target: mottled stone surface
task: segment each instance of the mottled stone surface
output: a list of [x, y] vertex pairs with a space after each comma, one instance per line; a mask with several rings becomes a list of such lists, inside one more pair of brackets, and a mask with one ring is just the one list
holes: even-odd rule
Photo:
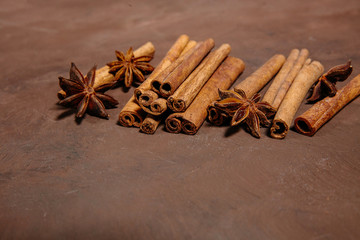
[[[71, 60], [85, 73], [96, 63], [99, 67], [114, 59], [114, 49], [125, 51], [130, 45], [135, 47], [152, 40], [157, 50], [152, 63], [156, 65], [179, 35], [185, 33], [197, 41], [212, 37], [218, 47], [222, 43], [229, 43], [232, 47], [231, 55], [243, 59], [246, 64], [245, 73], [236, 81], [239, 82], [276, 53], [288, 54], [292, 48], [308, 48], [312, 59], [321, 61], [326, 69], [352, 58], [354, 69], [352, 77], [360, 73], [360, 4], [358, 0], [335, 1], [204, 1], [85, 1], [5, 0], [0, 3], [0, 239], [7, 239], [360, 239], [360, 233], [360, 136], [360, 99], [355, 100], [338, 114], [313, 137], [302, 136], [291, 130], [284, 140], [276, 140], [266, 136], [266, 129], [262, 129], [262, 138], [257, 140], [243, 130], [230, 130], [226, 127], [215, 127], [205, 123], [195, 136], [169, 134], [162, 128], [150, 136], [138, 132], [138, 129], [121, 127], [116, 124], [118, 114], [133, 92], [117, 89], [107, 92], [120, 101], [119, 108], [109, 110], [111, 120], [105, 120], [87, 115], [79, 125], [75, 122], [73, 113], [57, 105], [58, 76], [67, 77]], [[310, 107], [303, 102], [296, 116]]]

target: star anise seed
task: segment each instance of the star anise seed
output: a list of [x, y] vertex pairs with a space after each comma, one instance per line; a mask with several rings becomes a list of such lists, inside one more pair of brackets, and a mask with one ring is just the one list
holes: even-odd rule
[[122, 52], [116, 51], [115, 52], [117, 60], [106, 64], [110, 67], [109, 72], [115, 76], [115, 81], [120, 81], [124, 80], [125, 87], [130, 87], [134, 79], [142, 83], [145, 79], [144, 75], [151, 73], [155, 69], [148, 63], [152, 60], [152, 56], [146, 56], [134, 57], [133, 51], [131, 46], [125, 56]]
[[312, 90], [312, 95], [306, 100], [309, 102], [315, 102], [324, 98], [327, 96], [334, 97], [337, 91], [336, 86], [335, 86], [337, 81], [343, 81], [347, 79], [350, 75], [352, 73], [352, 69], [351, 60], [350, 60], [345, 64], [339, 65], [332, 68], [327, 72], [321, 76], [315, 84]]
[[70, 74], [70, 80], [59, 76], [59, 84], [62, 89], [66, 92], [67, 97], [59, 102], [60, 105], [71, 107], [76, 107], [77, 109], [76, 118], [82, 118], [86, 111], [87, 111], [93, 114], [104, 118], [108, 118], [110, 116], [106, 113], [105, 108], [110, 108], [115, 107], [118, 103], [115, 99], [108, 95], [104, 94], [104, 92], [112, 87], [113, 83], [106, 84], [93, 88], [95, 79], [95, 75], [96, 65], [89, 71], [85, 77], [82, 74], [78, 69], [74, 63], [71, 63]]
[[255, 137], [260, 138], [260, 124], [264, 126], [269, 127], [271, 122], [267, 119], [275, 115], [276, 110], [272, 106], [266, 103], [259, 102], [260, 98], [260, 94], [255, 94], [252, 98], [247, 98], [245, 93], [241, 90], [235, 88], [234, 91], [223, 91], [219, 89], [220, 100], [214, 103], [214, 106], [219, 109], [226, 112], [232, 118], [231, 122], [231, 126], [237, 125], [241, 123], [245, 123], [246, 129]]

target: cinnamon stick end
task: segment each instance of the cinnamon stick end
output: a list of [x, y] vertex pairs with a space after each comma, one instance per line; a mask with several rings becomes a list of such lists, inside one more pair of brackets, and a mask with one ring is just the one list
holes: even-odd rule
[[185, 134], [191, 135], [195, 135], [197, 133], [198, 129], [195, 124], [194, 124], [191, 122], [185, 122], [183, 125], [182, 129]]
[[168, 132], [173, 133], [180, 133], [182, 128], [182, 124], [180, 120], [174, 117], [169, 116], [166, 120], [165, 123], [166, 128]]
[[294, 123], [296, 131], [300, 133], [308, 136], [312, 136], [314, 135], [316, 131], [315, 130], [311, 125], [308, 120], [302, 117], [299, 117], [295, 119]]
[[271, 137], [277, 139], [281, 139], [285, 138], [286, 135], [289, 129], [289, 126], [283, 121], [279, 119], [275, 120], [274, 120], [271, 128], [270, 129], [270, 133]]
[[118, 123], [123, 126], [128, 127], [140, 127], [141, 124], [143, 120], [140, 116], [136, 114], [132, 114], [131, 112], [124, 111], [119, 114], [119, 116]]

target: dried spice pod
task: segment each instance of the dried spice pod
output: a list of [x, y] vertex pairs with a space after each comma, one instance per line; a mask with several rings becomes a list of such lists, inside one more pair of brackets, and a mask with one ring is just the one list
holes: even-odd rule
[[345, 64], [339, 65], [333, 67], [327, 72], [321, 76], [315, 84], [312, 91], [312, 95], [306, 100], [309, 102], [315, 102], [320, 100], [327, 96], [331, 97], [335, 96], [335, 95], [337, 91], [336, 86], [335, 87], [337, 81], [343, 81], [347, 79], [350, 75], [352, 72], [353, 68], [351, 64], [351, 60], [347, 60], [349, 61]]
[[[113, 75], [109, 73], [109, 66], [105, 66], [100, 68], [96, 70], [95, 78], [93, 87], [95, 88], [102, 85], [114, 84], [115, 80]], [[144, 55], [148, 55], [153, 56], [155, 51], [155, 47], [154, 46], [151, 42], [147, 42], [134, 51], [134, 57], [142, 56]], [[62, 90], [60, 90], [57, 95], [60, 100], [61, 100], [67, 97], [66, 93]]]
[[215, 107], [227, 113], [231, 118], [231, 126], [237, 125], [241, 123], [245, 123], [246, 129], [251, 135], [255, 137], [260, 138], [260, 124], [266, 127], [270, 127], [271, 122], [267, 119], [275, 115], [276, 109], [267, 103], [259, 103], [260, 98], [260, 94], [256, 94], [250, 98], [247, 98], [245, 93], [241, 90], [235, 89], [235, 91], [223, 91], [219, 90], [219, 95], [221, 99], [217, 102], [213, 103]]
[[107, 63], [107, 66], [109, 66], [109, 72], [114, 76], [114, 80], [118, 82], [123, 81], [126, 87], [130, 87], [134, 80], [136, 80], [140, 82], [144, 82], [145, 78], [144, 74], [145, 75], [151, 73], [154, 69], [149, 63], [153, 57], [152, 55], [146, 55], [135, 57], [132, 47], [130, 47], [127, 52], [126, 55], [121, 52], [116, 50], [115, 53], [117, 60]]
[[[252, 96], [263, 88], [276, 74], [285, 62], [285, 57], [280, 54], [276, 54], [273, 56], [254, 72], [248, 77], [235, 86], [235, 89], [243, 91], [247, 96]], [[228, 122], [230, 116], [224, 111], [220, 109], [215, 107], [214, 104], [210, 104], [208, 108], [208, 118], [209, 122], [213, 124], [218, 126]]]
[[112, 87], [112, 84], [102, 85], [94, 88], [96, 65], [88, 72], [86, 76], [83, 76], [74, 63], [71, 63], [70, 74], [70, 80], [59, 76], [59, 84], [62, 89], [66, 94], [66, 98], [59, 101], [60, 105], [72, 107], [76, 107], [77, 109], [76, 118], [82, 118], [87, 110], [90, 113], [100, 117], [107, 118], [110, 116], [105, 112], [105, 107], [115, 107], [118, 103], [115, 99], [108, 95], [104, 94], [105, 91]]

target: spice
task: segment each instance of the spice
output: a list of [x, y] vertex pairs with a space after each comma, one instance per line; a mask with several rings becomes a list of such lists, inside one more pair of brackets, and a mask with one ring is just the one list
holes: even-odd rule
[[[106, 64], [106, 66], [100, 68], [96, 70], [94, 85], [94, 89], [95, 88], [101, 85], [107, 84], [111, 84], [115, 83], [115, 80], [113, 75], [109, 73], [109, 68]], [[153, 56], [155, 51], [155, 47], [154, 46], [151, 42], [147, 42], [134, 51], [134, 55], [135, 57], [147, 55], [148, 56]], [[60, 90], [57, 95], [60, 100], [66, 98], [66, 94], [64, 91]]]
[[94, 88], [96, 65], [89, 71], [85, 77], [82, 74], [75, 65], [74, 63], [71, 63], [70, 74], [70, 80], [59, 76], [59, 84], [60, 86], [66, 94], [67, 97], [59, 102], [60, 105], [75, 107], [77, 107], [76, 118], [82, 118], [86, 111], [90, 112], [90, 113], [104, 118], [108, 118], [110, 116], [105, 112], [105, 107], [115, 107], [118, 103], [115, 99], [108, 95], [104, 94], [105, 91], [112, 87], [113, 84], [105, 84]]
[[150, 74], [154, 69], [149, 63], [153, 57], [149, 55], [147, 56], [140, 56], [135, 58], [133, 51], [131, 46], [125, 56], [122, 52], [116, 51], [115, 52], [117, 60], [106, 64], [110, 67], [109, 72], [114, 75], [114, 80], [119, 82], [124, 79], [124, 83], [126, 87], [130, 87], [134, 79], [140, 82], [144, 82], [145, 79], [144, 74]]
[[230, 44], [222, 44], [218, 49], [208, 54], [208, 55], [180, 86], [167, 100], [168, 107], [175, 112], [184, 112], [195, 98], [202, 88], [204, 86], [211, 76], [223, 61], [227, 57], [231, 50]]
[[260, 94], [256, 94], [250, 98], [247, 98], [243, 90], [234, 89], [234, 91], [223, 91], [219, 90], [220, 101], [214, 103], [215, 107], [225, 112], [232, 117], [231, 122], [231, 126], [237, 125], [243, 122], [246, 126], [251, 135], [255, 137], [260, 138], [260, 124], [266, 127], [269, 127], [271, 123], [268, 119], [274, 115], [276, 111], [272, 106], [266, 103], [259, 103], [260, 98]]
[[[280, 54], [276, 54], [267, 61], [259, 68], [248, 77], [235, 86], [235, 88], [244, 92], [247, 96], [251, 97], [263, 88], [276, 74], [285, 62], [285, 57]], [[226, 112], [220, 109], [215, 107], [212, 103], [208, 108], [208, 119], [212, 124], [217, 125], [221, 125], [225, 123], [230, 117]]]
[[303, 67], [293, 82], [290, 88], [287, 92], [274, 118], [273, 123], [270, 129], [271, 137], [275, 138], [280, 139], [284, 138], [289, 130], [290, 126], [295, 115], [298, 109], [306, 94], [312, 85], [319, 77], [322, 73], [324, 69], [321, 63], [317, 61], [315, 61], [310, 64]]
[[186, 134], [195, 134], [199, 129], [205, 120], [207, 115], [207, 106], [215, 100], [217, 99], [218, 95], [217, 88], [228, 89], [243, 71], [245, 67], [244, 63], [241, 59], [229, 56], [223, 62], [216, 70], [210, 78], [203, 87], [194, 100], [190, 105], [185, 112], [179, 113], [174, 113], [169, 116], [165, 121], [167, 130], [172, 133], [178, 133], [182, 131]]
[[181, 53], [182, 49], [183, 51], [186, 45], [190, 43], [188, 35], [181, 35], [173, 45], [162, 60], [157, 66], [147, 79], [136, 89], [135, 88], [134, 94], [129, 100], [123, 108], [119, 114], [119, 124], [126, 127], [140, 127], [142, 124], [147, 114], [139, 105], [138, 102], [143, 93], [151, 88], [150, 84], [152, 80], [155, 77], [170, 65], [174, 61], [176, 60]]
[[309, 102], [315, 102], [327, 96], [334, 97], [337, 91], [337, 90], [335, 86], [336, 82], [339, 81], [343, 81], [347, 79], [350, 75], [352, 73], [352, 69], [351, 60], [350, 60], [345, 64], [339, 65], [332, 68], [327, 72], [320, 77], [318, 81], [314, 84], [312, 95], [306, 100]]
[[185, 59], [165, 78], [160, 87], [160, 95], [164, 97], [168, 97], [174, 93], [174, 92], [198, 65], [214, 46], [214, 40], [210, 38], [203, 42], [199, 43], [192, 49], [188, 51], [192, 53], [185, 57]]
[[319, 129], [347, 104], [360, 95], [360, 75], [355, 76], [348, 84], [337, 92], [334, 97], [327, 97], [316, 103], [309, 109], [305, 112], [295, 119], [295, 129], [300, 133], [310, 136], [314, 135], [317, 131]]
[[302, 49], [301, 51], [297, 49], [293, 49], [290, 53], [286, 61], [281, 69], [273, 81], [263, 98], [262, 101], [268, 103], [277, 109], [280, 105], [288, 90], [296, 77], [304, 65], [308, 65], [311, 60], [306, 60], [310, 52], [306, 49]]

